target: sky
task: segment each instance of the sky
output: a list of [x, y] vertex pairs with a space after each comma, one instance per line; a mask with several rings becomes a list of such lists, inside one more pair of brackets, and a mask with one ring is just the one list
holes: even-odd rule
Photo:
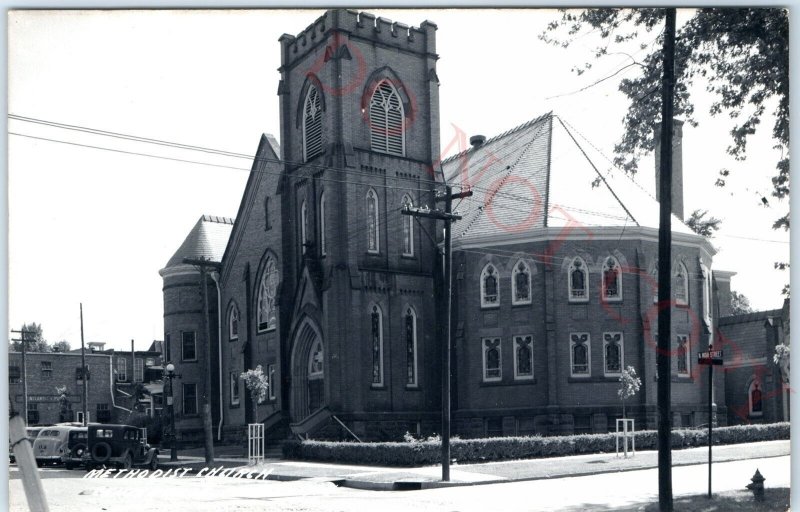
[[[85, 340], [106, 342], [108, 348], [129, 349], [131, 338], [141, 350], [163, 335], [161, 278], [158, 274], [202, 214], [235, 217], [260, 134], [278, 134], [279, 35], [299, 33], [323, 13], [318, 10], [149, 11], [15, 11], [8, 18], [8, 113], [8, 123], [9, 293], [9, 327], [16, 330], [25, 322], [41, 323], [48, 341], [68, 340], [74, 348], [80, 345], [79, 304], [83, 304]], [[617, 90], [617, 79], [637, 73], [634, 65], [611, 79], [581, 91], [630, 61], [618, 54], [596, 61], [590, 71], [578, 77], [571, 69], [590, 59], [597, 39], [586, 35], [568, 49], [547, 45], [536, 37], [559, 14], [553, 10], [376, 10], [370, 12], [417, 27], [426, 18], [436, 23], [442, 149], [460, 132], [493, 136], [551, 110], [574, 126], [599, 152], [610, 157], [621, 132], [627, 101]], [[790, 276], [772, 269], [774, 261], [789, 261], [789, 232], [771, 230], [772, 223], [789, 207], [769, 195], [778, 155], [769, 136], [768, 118], [748, 144], [748, 159], [738, 163], [726, 153], [730, 119], [706, 115], [711, 101], [701, 90], [696, 91], [698, 127], [683, 127], [684, 211], [702, 208], [724, 221], [712, 242], [718, 250], [713, 269], [736, 271], [731, 287], [747, 296], [756, 310], [781, 307], [780, 291]], [[241, 158], [98, 135], [87, 128], [239, 154]], [[645, 158], [636, 181], [651, 193], [655, 186], [653, 155]], [[725, 188], [713, 186], [722, 167], [733, 170]], [[603, 172], [610, 168], [609, 160], [596, 162]], [[768, 199], [771, 207], [760, 206], [762, 196]], [[679, 24], [689, 13], [679, 11]]]

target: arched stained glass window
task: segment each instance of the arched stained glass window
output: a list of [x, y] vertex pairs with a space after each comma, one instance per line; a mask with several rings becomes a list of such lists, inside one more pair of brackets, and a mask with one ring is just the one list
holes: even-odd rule
[[528, 335], [526, 336], [514, 336], [515, 364], [515, 379], [533, 379], [533, 347], [532, 336]]
[[239, 323], [239, 312], [238, 308], [235, 304], [230, 308], [229, 319], [229, 339], [232, 340], [238, 339]]
[[569, 268], [568, 273], [569, 300], [584, 301], [588, 300], [588, 272], [587, 267], [582, 258], [576, 256], [573, 260]]
[[494, 381], [501, 380], [502, 376], [501, 357], [501, 338], [485, 338], [482, 340], [483, 346], [484, 377], [484, 381]]
[[327, 256], [327, 245], [326, 222], [326, 197], [324, 192], [320, 195], [319, 207], [320, 229], [320, 252], [321, 256]]
[[512, 270], [512, 304], [531, 304], [531, 270], [527, 263], [523, 260], [519, 260]]
[[572, 333], [570, 336], [571, 372], [571, 376], [590, 376], [590, 354], [589, 350], [590, 338], [588, 333]]
[[258, 330], [261, 331], [274, 329], [276, 327], [277, 319], [276, 313], [277, 309], [277, 288], [280, 280], [279, 273], [274, 259], [269, 257], [264, 267], [259, 287], [258, 304]]
[[603, 337], [604, 351], [604, 375], [617, 375], [621, 374], [623, 363], [623, 334], [619, 332], [614, 333], [604, 333]]
[[689, 359], [690, 355], [689, 351], [688, 336], [684, 335], [678, 335], [676, 339], [677, 343], [676, 352], [676, 374], [685, 376], [689, 375], [690, 371]]
[[602, 273], [602, 297], [606, 300], [621, 300], [622, 296], [622, 272], [621, 267], [616, 257], [610, 256], [604, 262]]
[[748, 394], [749, 412], [751, 416], [763, 416], [763, 402], [762, 404], [763, 395], [760, 382], [755, 378], [749, 386]]
[[499, 307], [499, 288], [498, 273], [494, 265], [489, 262], [484, 268], [481, 274], [480, 288], [481, 290], [481, 307]]
[[689, 301], [688, 289], [688, 272], [685, 266], [682, 262], [679, 262], [676, 267], [674, 275], [674, 294], [676, 303], [682, 305], [688, 305]]
[[387, 80], [383, 80], [377, 86], [369, 104], [369, 116], [371, 148], [375, 151], [401, 156], [405, 156], [405, 141], [404, 137], [405, 123], [405, 114], [401, 99], [394, 86]]

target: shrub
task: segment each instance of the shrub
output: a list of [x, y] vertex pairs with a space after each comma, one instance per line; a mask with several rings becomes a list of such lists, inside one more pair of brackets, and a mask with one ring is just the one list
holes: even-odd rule
[[[548, 437], [532, 436], [471, 439], [451, 439], [451, 457], [459, 462], [464, 463], [565, 456], [570, 455], [615, 452], [615, 433]], [[331, 462], [389, 466], [420, 466], [440, 463], [441, 443], [437, 437], [419, 441], [409, 434], [404, 442], [359, 443], [355, 442], [305, 441], [288, 441], [283, 444], [284, 458]], [[732, 444], [785, 439], [789, 439], [789, 423], [762, 424], [715, 428], [713, 432], [713, 444]], [[698, 429], [674, 430], [671, 434], [671, 448], [676, 449], [707, 445], [707, 430]], [[657, 431], [640, 431], [635, 433], [636, 448], [640, 450], [657, 450]]]

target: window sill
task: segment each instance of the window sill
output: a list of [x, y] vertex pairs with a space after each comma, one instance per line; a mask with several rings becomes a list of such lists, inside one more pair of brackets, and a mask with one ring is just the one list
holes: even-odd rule
[[183, 359], [179, 362], [184, 363], [195, 363], [199, 361], [196, 359]]
[[528, 301], [526, 302], [512, 302], [512, 307], [525, 306], [530, 306], [532, 303], [532, 301]]
[[386, 390], [387, 388], [388, 387], [384, 384], [374, 384], [374, 383], [370, 385], [370, 389], [373, 390]]
[[589, 298], [588, 297], [586, 298], [569, 298], [568, 301], [571, 304], [585, 304], [589, 302]]
[[417, 260], [417, 257], [413, 254], [401, 254], [400, 258], [403, 260]]
[[498, 309], [500, 308], [500, 304], [498, 303], [496, 304], [481, 304], [481, 310], [487, 310]]
[[238, 409], [240, 408], [240, 404], [239, 403], [233, 404], [232, 402], [229, 406], [229, 409]]
[[408, 391], [422, 391], [421, 387], [417, 384], [406, 384], [404, 388]]
[[272, 332], [276, 330], [276, 326], [274, 326], [267, 328], [261, 327], [257, 330], [257, 334], [262, 334]]
[[229, 342], [234, 342], [239, 340], [238, 336], [236, 337], [229, 338]]
[[619, 297], [615, 298], [601, 298], [601, 303], [622, 303], [623, 301], [622, 297]]

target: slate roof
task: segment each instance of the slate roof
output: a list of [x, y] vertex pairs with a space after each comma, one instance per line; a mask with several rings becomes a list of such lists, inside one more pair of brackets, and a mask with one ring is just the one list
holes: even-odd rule
[[[593, 147], [569, 129], [551, 112], [488, 140], [477, 148], [471, 148], [442, 162], [443, 173], [453, 187], [470, 186], [474, 195], [456, 204], [455, 211], [464, 217], [453, 226], [453, 242], [467, 243], [471, 241], [491, 242], [491, 238], [530, 234], [547, 227], [560, 227], [570, 224], [587, 229], [607, 227], [630, 227], [637, 226], [659, 229], [659, 203], [644, 188], [615, 168]], [[672, 231], [695, 235], [682, 221], [673, 215]]]
[[220, 263], [234, 224], [234, 219], [223, 217], [203, 215], [194, 226], [182, 244], [166, 264], [165, 268], [183, 265], [184, 258], [199, 259], [207, 259], [213, 262]]
[[760, 311], [729, 316], [720, 318], [719, 321], [719, 326], [724, 326], [752, 322], [763, 322], [771, 317], [780, 317], [783, 309], [773, 309], [775, 310]]

